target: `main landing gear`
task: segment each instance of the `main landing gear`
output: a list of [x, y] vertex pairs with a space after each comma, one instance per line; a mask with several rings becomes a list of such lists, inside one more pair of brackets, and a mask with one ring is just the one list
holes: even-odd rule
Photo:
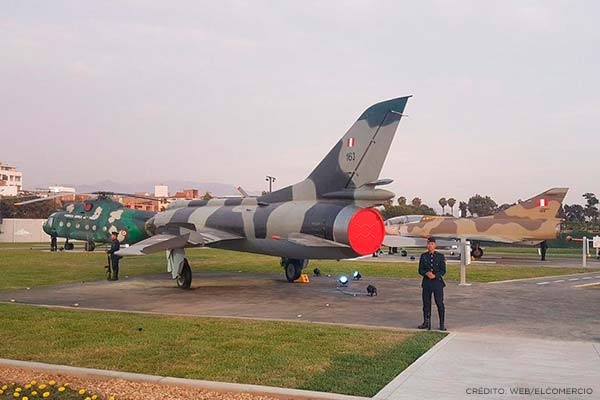
[[70, 240], [66, 239], [64, 246], [64, 250], [68, 250], [69, 251], [74, 249], [74, 244], [68, 241]]
[[471, 256], [476, 259], [480, 259], [483, 255], [484, 254], [483, 250], [480, 246], [480, 243], [474, 241], [472, 244], [473, 247], [471, 251]]
[[177, 286], [182, 289], [190, 289], [192, 280], [192, 273], [191, 268], [187, 259], [185, 258], [181, 270], [176, 280]]
[[95, 249], [95, 243], [92, 241], [87, 241], [85, 244], [85, 251], [89, 252], [93, 252]]
[[286, 278], [289, 282], [293, 282], [301, 277], [302, 271], [308, 264], [308, 260], [302, 259], [294, 259], [290, 258], [282, 257], [281, 261], [281, 265], [284, 269]]

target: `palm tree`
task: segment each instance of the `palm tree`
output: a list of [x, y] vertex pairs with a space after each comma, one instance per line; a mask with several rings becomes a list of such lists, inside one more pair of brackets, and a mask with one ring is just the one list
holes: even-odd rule
[[438, 202], [439, 204], [442, 208], [442, 215], [446, 214], [445, 213], [445, 206], [448, 204], [446, 199], [445, 197], [441, 197]]
[[402, 196], [401, 196], [397, 198], [398, 205], [402, 206], [406, 205], [407, 201], [406, 197]]
[[422, 204], [422, 200], [418, 197], [416, 197], [412, 199], [411, 204], [415, 207], [420, 207]]
[[466, 202], [462, 201], [459, 203], [460, 217], [463, 218], [467, 217], [468, 204]]
[[451, 208], [451, 213], [453, 217], [453, 208], [456, 203], [456, 199], [452, 198], [448, 198], [447, 203], [450, 208]]

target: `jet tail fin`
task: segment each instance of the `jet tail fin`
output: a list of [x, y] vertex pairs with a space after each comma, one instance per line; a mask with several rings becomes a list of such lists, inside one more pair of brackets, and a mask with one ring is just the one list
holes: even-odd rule
[[260, 199], [269, 202], [292, 200], [305, 200], [321, 198], [328, 193], [340, 192], [345, 190], [349, 191], [377, 181], [410, 95], [385, 101], [375, 104], [366, 109], [358, 119], [305, 180], [299, 183], [265, 195]]
[[378, 180], [382, 168], [409, 97], [407, 96], [381, 102], [373, 105], [363, 112], [359, 118], [313, 171], [308, 177], [315, 183], [318, 195], [343, 189], [353, 189]]
[[568, 191], [568, 188], [552, 188], [529, 199], [512, 206], [494, 215], [495, 218], [518, 217], [535, 219], [546, 218], [556, 218], [565, 197]]

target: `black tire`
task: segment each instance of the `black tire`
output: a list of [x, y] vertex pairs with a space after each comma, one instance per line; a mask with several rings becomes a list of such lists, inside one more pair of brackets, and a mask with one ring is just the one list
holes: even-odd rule
[[85, 251], [92, 252], [95, 250], [95, 243], [91, 241], [89, 241], [85, 243]]
[[408, 254], [406, 250], [401, 250], [401, 253], [400, 253], [402, 257], [406, 257]]
[[187, 259], [184, 259], [184, 263], [180, 274], [177, 278], [176, 280], [177, 284], [178, 287], [182, 289], [190, 289], [192, 280], [192, 272], [188, 262]]
[[302, 272], [303, 266], [301, 260], [287, 260], [284, 266], [286, 278], [289, 282], [293, 282], [300, 278]]
[[66, 242], [68, 243], [65, 243], [64, 248], [66, 250], [73, 250], [74, 248], [74, 244], [70, 242]]
[[471, 252], [471, 256], [475, 258], [475, 259], [479, 259], [483, 256], [484, 252], [483, 251], [480, 247], [475, 247]]

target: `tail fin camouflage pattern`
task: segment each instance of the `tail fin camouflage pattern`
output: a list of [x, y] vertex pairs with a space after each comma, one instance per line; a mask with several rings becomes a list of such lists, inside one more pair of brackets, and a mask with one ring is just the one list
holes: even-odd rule
[[261, 200], [267, 202], [277, 202], [295, 200], [314, 200], [324, 198], [339, 198], [352, 199], [355, 190], [365, 186], [371, 189], [376, 185], [390, 182], [378, 182], [379, 176], [407, 102], [410, 95], [378, 103], [365, 110], [359, 118], [304, 181], [263, 196]]
[[545, 219], [546, 218], [556, 218], [557, 216], [563, 201], [568, 191], [568, 188], [552, 188], [525, 201], [523, 201], [513, 206], [494, 215], [493, 217], [501, 219], [512, 218]]

